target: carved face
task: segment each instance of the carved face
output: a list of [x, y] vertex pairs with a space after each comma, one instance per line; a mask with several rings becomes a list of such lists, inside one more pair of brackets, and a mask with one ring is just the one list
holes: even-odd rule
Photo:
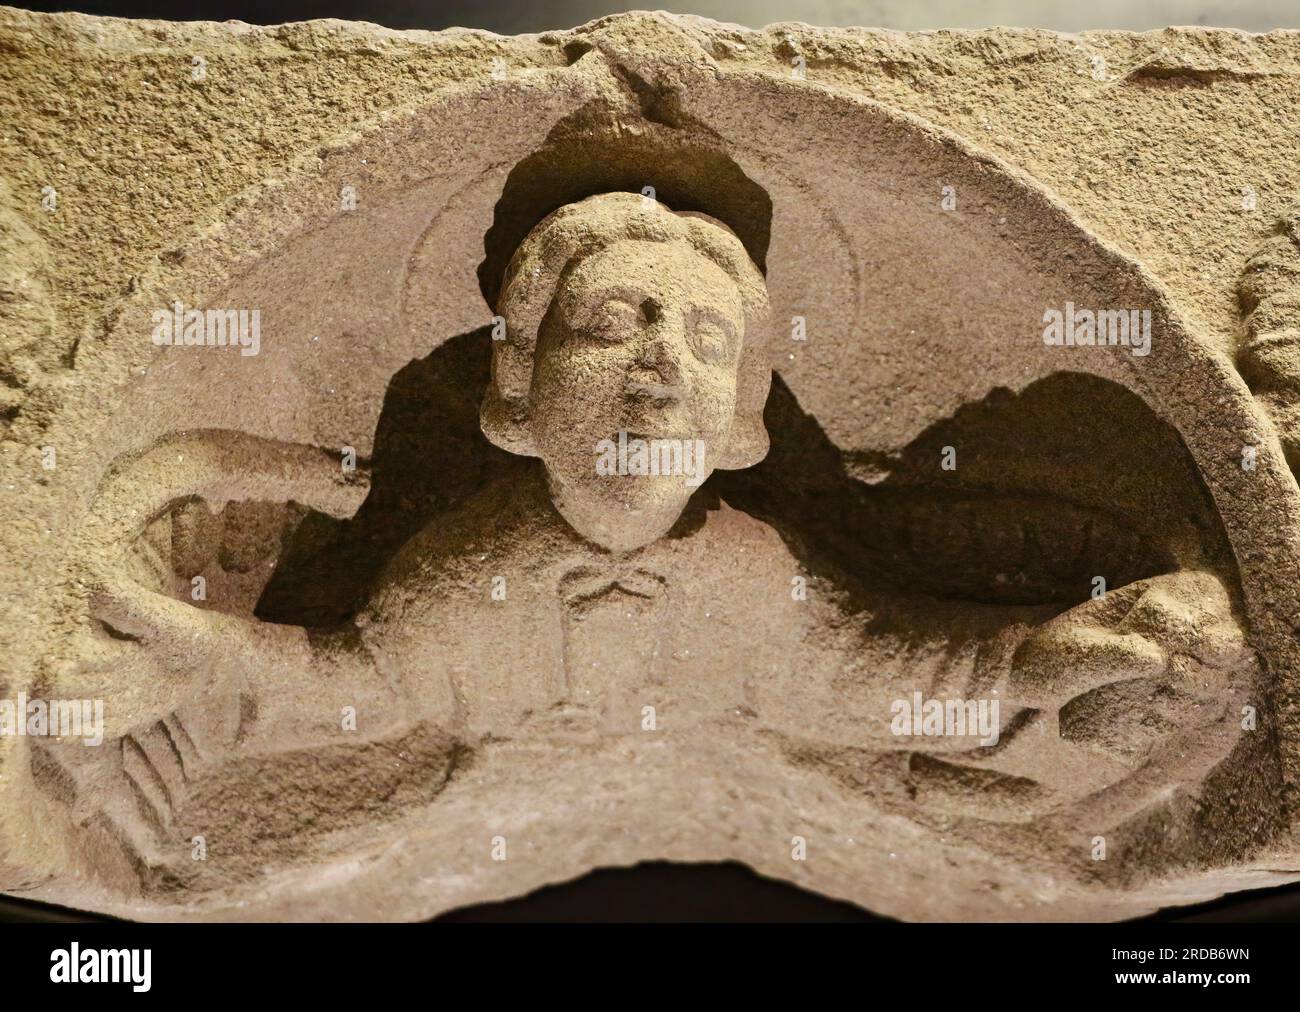
[[[623, 240], [580, 262], [559, 289], [539, 333], [532, 393], [535, 446], [547, 469], [562, 512], [574, 515], [611, 548], [635, 547], [663, 534], [720, 457], [735, 418], [738, 367], [744, 335], [744, 308], [736, 284], [719, 266], [684, 243]], [[611, 510], [615, 515], [604, 523], [597, 513]], [[616, 533], [630, 524], [640, 532]]]
[[772, 379], [765, 337], [770, 310], [764, 278], [741, 240], [723, 223], [698, 212], [677, 212], [633, 193], [609, 192], [561, 207], [538, 223], [515, 251], [496, 305], [506, 324], [504, 338], [493, 344], [492, 380], [481, 409], [482, 430], [497, 447], [543, 460], [552, 502], [569, 526], [591, 542], [616, 552], [641, 548], [669, 532], [694, 492], [715, 469], [744, 469], [762, 461], [770, 445], [762, 417]]

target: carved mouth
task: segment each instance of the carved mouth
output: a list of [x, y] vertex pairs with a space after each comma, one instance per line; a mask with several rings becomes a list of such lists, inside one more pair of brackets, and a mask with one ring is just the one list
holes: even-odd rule
[[671, 438], [682, 439], [694, 438], [699, 434], [693, 430], [688, 412], [684, 411], [679, 401], [651, 401], [647, 400], [630, 406], [622, 415], [620, 428], [627, 433], [628, 438], [659, 439]]
[[[684, 426], [663, 426], [652, 430], [643, 428], [628, 428], [620, 431], [629, 447], [639, 441], [647, 445], [652, 445], [658, 442], [668, 440], [686, 441], [696, 439], [695, 435], [687, 431]], [[620, 439], [620, 433], [614, 433], [610, 438], [611, 442], [617, 445]]]
[[625, 387], [625, 393], [636, 402], [643, 403], [648, 403], [658, 406], [665, 406], [677, 403], [684, 398], [685, 392], [681, 386], [652, 383], [632, 382]]

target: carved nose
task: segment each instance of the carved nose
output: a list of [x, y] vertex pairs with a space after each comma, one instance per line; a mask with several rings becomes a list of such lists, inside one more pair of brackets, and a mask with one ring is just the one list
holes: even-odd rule
[[646, 385], [658, 384], [675, 396], [682, 396], [682, 373], [680, 351], [681, 334], [680, 327], [674, 327], [670, 321], [660, 317], [650, 329], [637, 360], [639, 371], [643, 371]]

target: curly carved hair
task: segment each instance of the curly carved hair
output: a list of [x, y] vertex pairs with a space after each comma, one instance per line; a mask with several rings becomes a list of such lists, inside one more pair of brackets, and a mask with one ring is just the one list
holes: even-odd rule
[[482, 430], [494, 444], [513, 453], [535, 455], [531, 430], [531, 386], [538, 331], [560, 285], [583, 260], [622, 240], [682, 243], [720, 266], [736, 283], [744, 308], [745, 326], [738, 369], [735, 416], [725, 452], [720, 455], [717, 467], [731, 469], [750, 467], [765, 456], [769, 442], [762, 416], [771, 381], [771, 368], [767, 348], [768, 300], [765, 282], [740, 240], [725, 224], [699, 212], [673, 212], [664, 205], [631, 192], [599, 194], [557, 209], [535, 226], [517, 250], [505, 273], [496, 311], [505, 321], [505, 340], [494, 342], [491, 379], [480, 413]]

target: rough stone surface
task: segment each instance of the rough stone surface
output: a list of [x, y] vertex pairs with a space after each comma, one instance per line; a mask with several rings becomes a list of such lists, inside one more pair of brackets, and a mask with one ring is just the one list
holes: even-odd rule
[[[1300, 878], [1294, 828], [1300, 789], [1300, 289], [1300, 33], [1175, 29], [1151, 33], [942, 32], [917, 35], [779, 24], [760, 31], [664, 14], [626, 14], [543, 36], [400, 32], [330, 21], [270, 28], [44, 16], [0, 8], [0, 544], [0, 700], [102, 701], [104, 740], [0, 733], [0, 888], [11, 894], [144, 919], [413, 919], [637, 860], [741, 860], [762, 873], [907, 919], [1111, 919]], [[590, 435], [624, 423], [644, 435], [706, 436], [707, 482], [582, 479]], [[900, 733], [897, 717], [916, 698], [998, 705], [997, 738]], [[159, 343], [176, 303], [259, 319], [233, 347]], [[1050, 343], [1044, 324], [1069, 306], [1134, 322], [1126, 340], [1105, 346]]]

